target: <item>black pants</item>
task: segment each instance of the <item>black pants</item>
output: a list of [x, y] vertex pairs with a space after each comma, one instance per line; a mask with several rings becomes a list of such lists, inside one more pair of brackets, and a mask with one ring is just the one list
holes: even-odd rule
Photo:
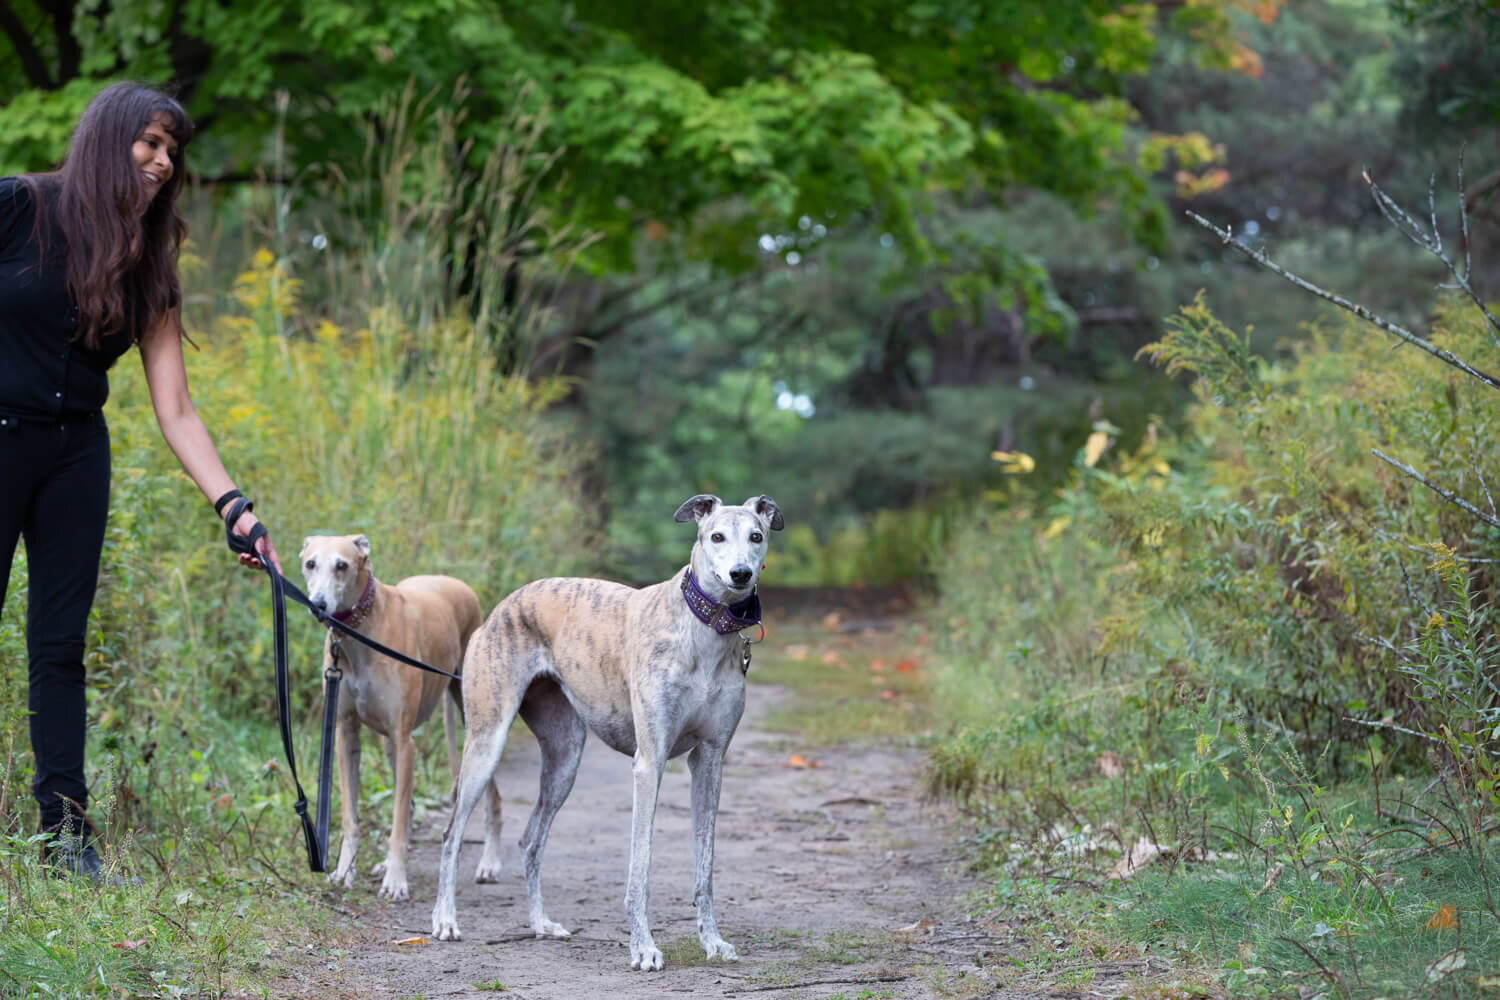
[[86, 724], [84, 655], [87, 620], [96, 589], [107, 515], [110, 478], [109, 434], [102, 413], [60, 422], [9, 418], [0, 427], [0, 605], [4, 599], [17, 538], [25, 539], [29, 577], [26, 626], [31, 739], [36, 767], [33, 791], [40, 807], [42, 827], [48, 830], [74, 818], [74, 803], [83, 808], [87, 803], [84, 762]]

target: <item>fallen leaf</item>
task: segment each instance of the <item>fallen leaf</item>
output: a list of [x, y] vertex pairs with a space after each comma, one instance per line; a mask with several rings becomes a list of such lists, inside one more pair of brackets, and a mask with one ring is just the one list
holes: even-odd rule
[[907, 673], [915, 671], [918, 665], [914, 659], [904, 659], [897, 664], [895, 670], [900, 673]]
[[220, 812], [228, 811], [232, 806], [233, 801], [231, 793], [224, 793], [219, 796], [210, 803], [210, 807], [213, 811]]
[[428, 938], [424, 936], [417, 936], [395, 940], [391, 943], [397, 945], [426, 945], [428, 942]]
[[887, 689], [880, 691], [880, 697], [885, 700], [891, 701], [892, 700], [896, 700], [898, 696], [894, 691]]
[[1105, 751], [1097, 758], [1096, 763], [1101, 776], [1110, 779], [1118, 777], [1124, 773], [1124, 768], [1119, 758], [1111, 752]]
[[790, 658], [798, 660], [804, 660], [808, 658], [809, 654], [809, 649], [806, 645], [800, 644], [795, 644], [784, 647], [783, 653]]
[[933, 933], [936, 922], [931, 916], [927, 916], [909, 925], [893, 930], [893, 934], [911, 935], [924, 934], [929, 935]]
[[815, 760], [810, 760], [799, 754], [793, 754], [788, 759], [785, 766], [798, 769], [815, 768], [820, 766], [819, 762]]
[[1436, 983], [1450, 975], [1465, 968], [1467, 964], [1465, 948], [1456, 948], [1442, 956], [1426, 968], [1426, 981], [1430, 984]]
[[829, 650], [822, 654], [821, 658], [821, 662], [835, 667], [839, 669], [847, 669], [847, 665], [844, 661], [840, 653], [835, 650]]
[[1426, 924], [1427, 929], [1439, 930], [1452, 929], [1457, 926], [1454, 906], [1450, 903], [1443, 903]]
[[886, 671], [887, 665], [884, 660], [878, 659], [870, 661], [869, 668], [870, 671], [876, 673], [882, 673]]
[[116, 949], [133, 950], [137, 949], [146, 943], [145, 939], [131, 940], [126, 940], [114, 943], [110, 946]]
[[1141, 836], [1125, 855], [1107, 872], [1106, 879], [1121, 879], [1129, 877], [1142, 869], [1153, 858], [1162, 852], [1162, 847], [1145, 837]]
[[830, 630], [836, 630], [842, 619], [840, 612], [832, 611], [821, 620], [824, 627]]

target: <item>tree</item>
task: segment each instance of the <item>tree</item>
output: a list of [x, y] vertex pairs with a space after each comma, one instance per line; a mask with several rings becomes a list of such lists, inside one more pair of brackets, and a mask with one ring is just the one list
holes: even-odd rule
[[[199, 168], [209, 179], [247, 177], [257, 168], [297, 171], [330, 159], [356, 160], [369, 114], [412, 80], [420, 92], [447, 89], [462, 74], [474, 94], [467, 135], [489, 144], [520, 81], [533, 81], [529, 100], [555, 108], [549, 141], [565, 150], [567, 207], [610, 236], [596, 266], [627, 269], [641, 232], [682, 237], [663, 248], [733, 270], [754, 264], [756, 235], [787, 226], [802, 216], [873, 220], [908, 246], [924, 244], [918, 220], [936, 190], [977, 189], [997, 198], [1011, 185], [1035, 185], [1083, 206], [1100, 197], [1124, 204], [1141, 238], [1159, 239], [1162, 217], [1138, 158], [1125, 145], [1130, 108], [1120, 97], [1124, 80], [1147, 66], [1159, 31], [1175, 30], [1206, 60], [1225, 65], [1237, 59], [1226, 10], [1252, 0], [1187, 0], [1157, 9], [1098, 0], [1014, 4], [969, 0], [842, 0], [811, 6], [780, 0], [708, 5], [677, 0], [510, 3], [502, 0], [257, 0], [253, 3], [140, 0], [5, 0], [0, 9], [0, 170], [43, 169], [59, 158], [71, 122], [103, 81], [124, 76], [174, 84], [205, 132]], [[285, 163], [268, 164], [278, 129]], [[278, 90], [291, 95], [284, 115], [273, 98]]]

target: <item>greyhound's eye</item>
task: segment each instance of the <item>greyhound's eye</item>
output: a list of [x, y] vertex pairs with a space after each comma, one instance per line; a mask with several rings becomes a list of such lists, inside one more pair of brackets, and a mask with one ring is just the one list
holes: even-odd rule
[[721, 543], [725, 541], [725, 535], [721, 532], [714, 532], [711, 536], [711, 541], [715, 543]]
[[348, 567], [348, 563], [342, 559], [336, 560], [335, 567], [334, 566], [336, 572], [344, 572]]
[[750, 536], [750, 541], [754, 544], [760, 544], [763, 540], [763, 536], [761, 532], [757, 531], [753, 531]]
[[308, 571], [313, 571], [316, 567], [316, 559], [308, 559], [305, 563], [305, 569]]

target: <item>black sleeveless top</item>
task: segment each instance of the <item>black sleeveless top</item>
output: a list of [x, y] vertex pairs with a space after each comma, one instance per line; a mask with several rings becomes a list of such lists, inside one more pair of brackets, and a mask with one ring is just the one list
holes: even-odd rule
[[[78, 311], [66, 285], [64, 235], [49, 219], [47, 223], [47, 261], [42, 261], [39, 243], [33, 236], [37, 210], [30, 187], [15, 177], [0, 178], [0, 413], [25, 418], [62, 420], [98, 412], [108, 398], [108, 371], [134, 340], [125, 329], [102, 336], [99, 349], [91, 350], [78, 339]], [[56, 194], [45, 178], [38, 181], [49, 208], [55, 204]]]

